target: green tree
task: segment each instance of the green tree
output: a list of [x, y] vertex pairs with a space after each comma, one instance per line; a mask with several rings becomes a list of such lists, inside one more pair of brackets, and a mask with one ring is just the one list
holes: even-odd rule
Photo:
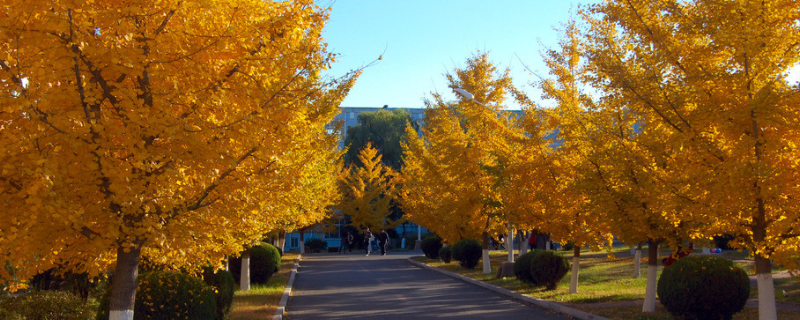
[[393, 168], [394, 170], [399, 171], [402, 166], [402, 153], [401, 142], [405, 141], [405, 128], [407, 123], [411, 123], [416, 128], [416, 124], [411, 120], [409, 113], [403, 110], [396, 109], [391, 111], [387, 110], [379, 110], [375, 112], [365, 112], [358, 115], [358, 125], [348, 129], [346, 134], [345, 143], [348, 149], [345, 155], [345, 165], [353, 164], [357, 166], [364, 166], [358, 156], [359, 152], [369, 143], [382, 155], [384, 164]]

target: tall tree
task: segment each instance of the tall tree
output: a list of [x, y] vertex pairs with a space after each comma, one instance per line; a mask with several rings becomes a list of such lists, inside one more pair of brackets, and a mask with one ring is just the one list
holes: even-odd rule
[[544, 99], [554, 102], [554, 108], [542, 110], [539, 114], [526, 116], [526, 119], [541, 118], [542, 128], [554, 138], [552, 143], [555, 151], [547, 153], [546, 162], [538, 166], [549, 171], [540, 181], [548, 184], [545, 202], [549, 217], [542, 224], [544, 230], [550, 232], [557, 241], [574, 243], [572, 268], [570, 286], [570, 293], [577, 293], [581, 248], [588, 245], [597, 248], [612, 243], [611, 227], [605, 213], [607, 208], [599, 207], [585, 188], [585, 184], [593, 179], [589, 176], [596, 169], [592, 167], [592, 161], [596, 161], [598, 135], [601, 131], [591, 117], [596, 114], [594, 101], [587, 93], [586, 72], [585, 63], [582, 59], [583, 46], [582, 35], [577, 24], [573, 19], [563, 24], [563, 30], [557, 30], [562, 35], [557, 48], [546, 50], [542, 55], [552, 78], [543, 79], [537, 84], [542, 90]]
[[511, 89], [511, 80], [508, 70], [499, 73], [485, 53], [480, 53], [467, 60], [467, 66], [446, 75], [450, 87], [463, 89], [474, 94], [475, 101], [462, 100], [457, 103], [446, 103], [438, 93], [433, 95], [434, 100], [428, 102], [425, 126], [421, 129], [424, 141], [409, 128], [406, 137], [409, 142], [404, 145], [404, 187], [403, 205], [410, 219], [435, 232], [447, 240], [454, 242], [466, 237], [483, 239], [484, 257], [484, 273], [491, 273], [488, 261], [489, 234], [502, 228], [499, 219], [502, 215], [501, 178], [493, 169], [503, 166], [498, 161], [498, 150], [506, 141], [509, 126], [504, 120], [498, 119], [497, 114]]
[[402, 151], [401, 144], [405, 139], [405, 127], [409, 123], [416, 127], [416, 123], [412, 121], [408, 112], [399, 109], [389, 110], [382, 109], [374, 112], [363, 112], [358, 115], [358, 125], [348, 128], [345, 139], [345, 144], [348, 148], [345, 158], [345, 165], [355, 164], [357, 166], [364, 166], [360, 161], [359, 153], [370, 143], [381, 154], [383, 163], [391, 167], [396, 171], [400, 171], [402, 166]]
[[294, 184], [278, 182], [285, 177], [297, 176], [303, 157], [314, 156], [315, 141], [327, 139], [324, 125], [332, 120], [354, 77], [328, 81], [319, 75], [332, 61], [320, 35], [328, 14], [308, 0], [270, 2], [258, 0], [206, 1], [171, 0], [155, 2], [8, 1], [1, 14], [0, 35], [3, 39], [1, 68], [0, 156], [3, 166], [0, 175], [0, 243], [2, 259], [24, 268], [16, 270], [24, 278], [57, 265], [72, 271], [94, 274], [113, 268], [110, 319], [132, 319], [140, 257], [167, 257], [168, 264], [195, 267], [202, 262], [217, 263], [270, 230], [272, 198]]
[[391, 168], [382, 163], [382, 155], [368, 142], [364, 148], [360, 150], [358, 158], [362, 166], [351, 165], [343, 171], [340, 184], [342, 196], [341, 201], [338, 207], [343, 213], [349, 216], [351, 225], [359, 227], [375, 228], [392, 227], [395, 222], [388, 219], [391, 212], [391, 205], [396, 196], [397, 173]]
[[592, 49], [589, 54], [599, 89], [619, 94], [626, 107], [643, 125], [661, 129], [661, 137], [671, 153], [661, 159], [663, 164], [671, 164], [671, 174], [661, 177], [665, 192], [680, 199], [685, 210], [671, 212], [666, 218], [697, 221], [709, 226], [704, 230], [694, 230], [699, 235], [707, 237], [725, 232], [738, 234], [742, 240], [732, 243], [735, 247], [747, 249], [754, 254], [758, 283], [759, 319], [777, 319], [770, 260], [797, 268], [796, 257], [800, 234], [800, 205], [796, 200], [800, 191], [796, 143], [800, 129], [799, 89], [784, 78], [788, 69], [800, 63], [800, 2], [793, 0], [759, 1], [642, 1], [609, 1], [595, 7], [585, 17], [593, 25], [589, 37]]

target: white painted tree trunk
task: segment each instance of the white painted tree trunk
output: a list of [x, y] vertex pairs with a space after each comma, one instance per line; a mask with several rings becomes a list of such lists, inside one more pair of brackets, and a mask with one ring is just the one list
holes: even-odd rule
[[483, 270], [483, 274], [491, 274], [491, 267], [489, 255], [489, 250], [487, 249], [482, 249]]
[[581, 248], [576, 245], [574, 251], [574, 255], [572, 259], [572, 266], [570, 284], [569, 293], [573, 294], [577, 293], [579, 277], [580, 250]]
[[138, 274], [138, 267], [141, 251], [140, 247], [136, 247], [126, 249], [121, 246], [117, 248], [117, 262], [115, 271], [112, 277], [111, 295], [109, 305], [109, 320], [132, 320], [133, 318]]
[[300, 254], [305, 254], [304, 236], [304, 231], [301, 230], [300, 233]]
[[508, 252], [508, 262], [514, 262], [514, 231], [511, 227], [511, 223], [509, 221], [508, 223], [508, 233], [506, 239], [506, 243], [505, 245]]
[[518, 257], [522, 255], [528, 251], [529, 250], [528, 245], [529, 240], [529, 236], [527, 237], [523, 237], [523, 239], [520, 243], [520, 249]]
[[635, 249], [634, 260], [635, 263], [634, 268], [634, 278], [640, 278], [641, 276], [641, 246], [639, 246], [639, 247]]
[[240, 291], [250, 291], [250, 261], [249, 248], [242, 255], [241, 263], [240, 284]]
[[648, 271], [645, 298], [642, 311], [651, 313], [655, 312], [657, 285], [658, 254], [658, 244], [651, 240], [648, 240]]
[[133, 320], [133, 310], [110, 310], [109, 315], [109, 320]]
[[657, 274], [657, 266], [652, 265], [648, 265], [648, 274], [646, 290], [644, 303], [642, 311], [645, 312], [655, 312], [656, 298]]
[[764, 273], [762, 274], [757, 274], [757, 285], [759, 309], [759, 320], [777, 320], [776, 301], [773, 277], [771, 273]]

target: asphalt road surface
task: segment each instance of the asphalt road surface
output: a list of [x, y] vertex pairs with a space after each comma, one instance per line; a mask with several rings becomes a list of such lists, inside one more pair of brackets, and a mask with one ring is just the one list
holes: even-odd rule
[[364, 319], [379, 320], [402, 319], [534, 319], [551, 320], [571, 318], [531, 305], [522, 303], [491, 291], [449, 277], [411, 265], [406, 259], [412, 255], [421, 255], [421, 253], [390, 253], [386, 256], [375, 255], [365, 256], [363, 252], [347, 254], [305, 254], [301, 261], [284, 318], [292, 320], [317, 319]]

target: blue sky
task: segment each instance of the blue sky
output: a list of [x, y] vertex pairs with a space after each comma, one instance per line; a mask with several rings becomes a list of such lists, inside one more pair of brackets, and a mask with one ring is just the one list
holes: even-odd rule
[[[447, 87], [443, 74], [464, 66], [466, 59], [479, 51], [486, 51], [499, 69], [510, 68], [515, 84], [536, 97], [529, 84], [537, 79], [524, 68], [523, 63], [541, 75], [547, 74], [540, 58], [541, 44], [554, 47], [559, 35], [553, 28], [568, 20], [571, 12], [577, 12], [578, 4], [595, 3], [591, 0], [507, 0], [501, 1], [401, 0], [320, 0], [318, 5], [332, 8], [324, 33], [330, 51], [340, 54], [329, 74], [336, 76], [368, 64], [383, 54], [383, 59], [365, 70], [348, 97], [342, 103], [342, 107], [379, 107], [386, 105], [396, 108], [423, 107], [423, 99], [435, 91], [444, 94], [448, 98], [455, 98]], [[511, 102], [509, 108], [519, 108]]]

